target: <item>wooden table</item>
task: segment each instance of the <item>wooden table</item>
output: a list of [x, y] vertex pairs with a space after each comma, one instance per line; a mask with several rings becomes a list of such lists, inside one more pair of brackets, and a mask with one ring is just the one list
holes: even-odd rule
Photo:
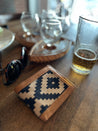
[[[14, 83], [9, 86], [7, 86], [3, 85], [2, 80], [1, 73], [0, 76], [0, 131], [98, 131], [98, 62], [97, 62], [92, 70], [92, 71], [88, 76], [84, 76], [77, 74], [71, 70], [72, 56], [73, 50], [73, 46], [72, 46], [68, 53], [63, 57], [59, 59], [52, 62], [39, 64], [33, 63], [33, 62], [28, 64], [28, 66], [24, 69], [19, 77]], [[14, 87], [15, 87], [20, 83], [29, 77], [34, 74], [39, 70], [46, 66], [48, 64], [52, 66], [60, 72], [77, 86], [72, 94], [57, 111], [47, 122], [44, 122], [37, 118], [31, 110], [27, 107], [25, 105], [17, 96], [14, 91]], [[3, 57], [3, 61], [2, 62], [4, 68], [11, 60], [20, 58], [21, 45], [18, 42], [14, 41], [14, 43], [4, 51], [2, 53]], [[15, 21], [8, 24], [9, 25], [9, 29], [13, 31], [14, 32], [19, 31], [21, 28], [20, 23], [16, 21]]]

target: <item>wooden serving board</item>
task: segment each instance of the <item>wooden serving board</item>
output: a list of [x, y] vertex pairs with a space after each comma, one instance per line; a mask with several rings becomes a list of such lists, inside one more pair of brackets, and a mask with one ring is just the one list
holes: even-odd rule
[[44, 48], [45, 44], [43, 41], [44, 40], [41, 40], [32, 47], [29, 53], [29, 57], [30, 61], [37, 62], [38, 63], [43, 62], [47, 62], [55, 60], [60, 58], [64, 56], [69, 50], [72, 43], [72, 42], [66, 39], [60, 39], [60, 41], [58, 41], [55, 43], [56, 49], [50, 50]]

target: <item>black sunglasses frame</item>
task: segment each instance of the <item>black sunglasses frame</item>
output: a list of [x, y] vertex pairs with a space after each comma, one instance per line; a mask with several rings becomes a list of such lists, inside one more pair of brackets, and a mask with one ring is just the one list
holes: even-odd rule
[[4, 85], [9, 85], [13, 83], [19, 76], [21, 72], [21, 70], [23, 70], [27, 64], [28, 60], [28, 56], [26, 47], [22, 47], [21, 55], [20, 59], [11, 61], [8, 65], [7, 63], [7, 66], [4, 68], [2, 68], [2, 61], [1, 63], [2, 59], [2, 56], [0, 52], [0, 70], [2, 77], [2, 78]]

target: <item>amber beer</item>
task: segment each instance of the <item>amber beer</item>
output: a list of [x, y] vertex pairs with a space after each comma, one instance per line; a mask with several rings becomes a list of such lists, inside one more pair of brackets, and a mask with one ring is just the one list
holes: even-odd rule
[[84, 74], [88, 74], [92, 68], [96, 61], [96, 57], [97, 57], [95, 52], [90, 49], [80, 48], [76, 50], [73, 55], [73, 59], [72, 66], [73, 70], [82, 74], [83, 73]]

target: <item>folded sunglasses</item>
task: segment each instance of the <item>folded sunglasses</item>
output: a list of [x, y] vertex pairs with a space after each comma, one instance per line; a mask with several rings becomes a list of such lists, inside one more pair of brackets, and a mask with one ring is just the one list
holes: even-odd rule
[[21, 55], [20, 59], [16, 60], [12, 60], [10, 63], [9, 62], [5, 68], [2, 68], [2, 56], [0, 51], [0, 72], [1, 72], [4, 85], [9, 85], [15, 81], [18, 77], [23, 69], [24, 69], [27, 64], [28, 60], [27, 50], [26, 47], [22, 47], [21, 54]]

